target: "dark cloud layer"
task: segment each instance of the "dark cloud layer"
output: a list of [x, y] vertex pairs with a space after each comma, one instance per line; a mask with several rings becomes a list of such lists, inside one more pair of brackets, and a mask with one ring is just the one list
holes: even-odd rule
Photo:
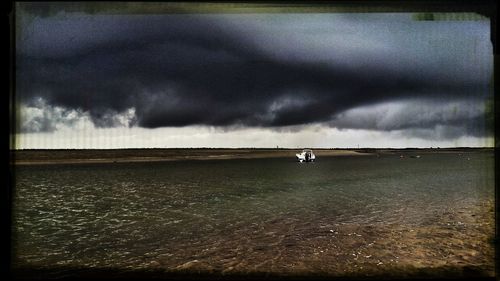
[[[117, 124], [109, 117], [134, 107], [136, 116], [133, 124], [148, 128], [194, 125], [278, 127], [336, 120], [341, 113], [353, 108], [390, 101], [414, 99], [439, 100], [484, 100], [488, 93], [488, 80], [460, 80], [453, 76], [446, 78], [446, 68], [429, 71], [425, 69], [404, 71], [392, 68], [390, 60], [386, 65], [369, 61], [349, 68], [340, 63], [317, 61], [298, 61], [270, 54], [258, 41], [257, 30], [231, 27], [231, 22], [224, 22], [214, 17], [186, 15], [154, 16], [91, 16], [66, 14], [60, 17], [32, 18], [30, 23], [23, 26], [17, 41], [17, 96], [22, 104], [30, 104], [42, 97], [49, 105], [88, 112], [96, 126], [107, 127]], [[385, 130], [424, 127], [429, 129], [447, 120], [437, 118], [416, 124], [411, 122], [403, 123], [398, 127], [363, 126], [369, 129]], [[463, 119], [452, 119], [456, 124], [464, 123], [464, 132], [476, 135], [470, 116], [464, 115]], [[332, 126], [363, 127], [355, 122], [336, 123], [331, 121]], [[280, 53], [278, 45], [272, 52]], [[483, 116], [474, 117], [482, 122]], [[445, 74], [436, 76], [436, 71]]]
[[492, 119], [485, 118], [485, 108], [491, 106], [486, 102], [476, 99], [457, 99], [452, 101], [444, 100], [424, 99], [420, 100], [391, 102], [351, 109], [336, 115], [331, 122], [331, 126], [343, 129], [351, 128], [362, 129], [368, 129], [382, 131], [405, 131], [408, 135], [425, 136], [424, 133], [431, 135], [439, 135], [447, 139], [457, 138], [461, 136], [465, 133], [470, 136], [481, 137], [492, 127]]

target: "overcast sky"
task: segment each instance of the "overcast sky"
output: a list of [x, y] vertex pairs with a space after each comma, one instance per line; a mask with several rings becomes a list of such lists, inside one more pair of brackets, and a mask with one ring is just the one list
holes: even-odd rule
[[62, 12], [51, 15], [18, 9], [16, 48], [17, 148], [98, 148], [143, 147], [399, 147], [493, 146], [492, 131], [489, 125], [492, 119], [491, 86], [493, 60], [489, 20], [451, 21], [416, 21], [412, 14], [306, 13], [211, 14], [115, 15]]

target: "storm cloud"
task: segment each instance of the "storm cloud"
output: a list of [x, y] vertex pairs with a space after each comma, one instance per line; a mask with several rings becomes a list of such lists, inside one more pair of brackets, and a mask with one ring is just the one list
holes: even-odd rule
[[[55, 130], [51, 120], [71, 120], [69, 112], [87, 114], [96, 127], [137, 126], [146, 128], [179, 127], [192, 125], [280, 128], [290, 126], [321, 123], [333, 127], [387, 131], [408, 129], [423, 130], [444, 126], [452, 129], [453, 134], [443, 134], [444, 138], [464, 135], [483, 136], [491, 133], [485, 122], [491, 97], [492, 55], [488, 21], [455, 21], [431, 22], [413, 21], [410, 14], [238, 14], [95, 15], [62, 12], [43, 18], [35, 10], [19, 16], [16, 43], [16, 96], [19, 103], [30, 108], [60, 108], [58, 115], [39, 117], [38, 122], [22, 122], [21, 131], [34, 132]], [[381, 110], [381, 103], [387, 110]]]

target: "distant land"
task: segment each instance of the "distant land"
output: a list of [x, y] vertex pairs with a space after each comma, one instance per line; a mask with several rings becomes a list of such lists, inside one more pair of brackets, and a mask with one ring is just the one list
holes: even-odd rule
[[[150, 162], [166, 161], [195, 160], [249, 159], [256, 158], [287, 158], [294, 159], [296, 153], [300, 152], [302, 149], [292, 148], [139, 148], [129, 148], [127, 149], [33, 149], [11, 150], [11, 163], [17, 165], [62, 164], [105, 163]], [[351, 148], [347, 149], [343, 148], [320, 148], [312, 149], [318, 158], [324, 157], [347, 156], [370, 156], [391, 155], [412, 156], [417, 154], [436, 153], [463, 153], [475, 151], [486, 151], [493, 152], [494, 148], [479, 148], [456, 147], [452, 148]]]

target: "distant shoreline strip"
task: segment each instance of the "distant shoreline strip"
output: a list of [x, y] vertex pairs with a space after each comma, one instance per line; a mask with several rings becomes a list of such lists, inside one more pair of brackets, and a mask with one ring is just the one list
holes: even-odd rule
[[[62, 159], [40, 160], [15, 160], [11, 163], [17, 166], [18, 165], [29, 165], [74, 164], [102, 164], [123, 163], [156, 162], [184, 161], [197, 160], [221, 160], [244, 159], [254, 159], [277, 158], [286, 158], [295, 159], [295, 153], [278, 153], [268, 152], [270, 153], [242, 154], [230, 154], [208, 155], [178, 155], [170, 157], [132, 157], [102, 158], [80, 159]], [[372, 155], [372, 153], [362, 153], [351, 151], [333, 151], [328, 153], [318, 153], [318, 157], [354, 156], [363, 156]]]

